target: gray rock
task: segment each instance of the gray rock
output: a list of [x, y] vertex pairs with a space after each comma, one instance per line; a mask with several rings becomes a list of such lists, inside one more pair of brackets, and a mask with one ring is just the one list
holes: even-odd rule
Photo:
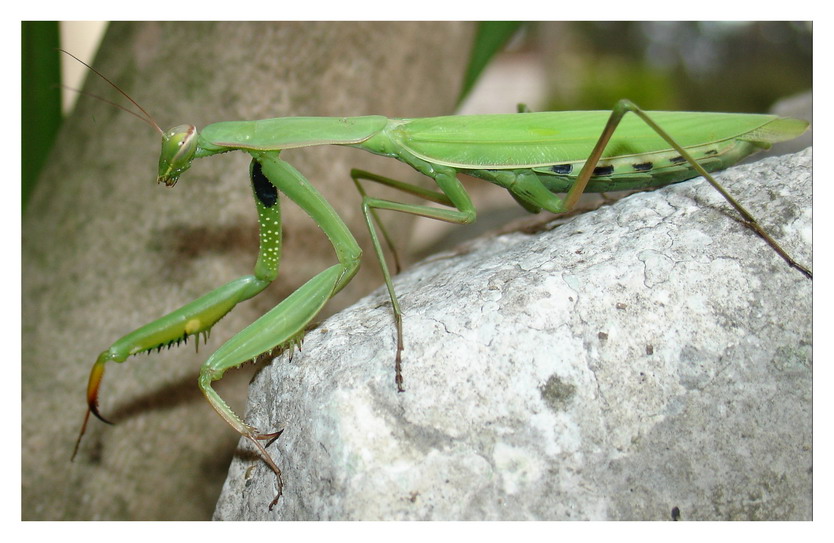
[[[394, 282], [405, 314], [404, 393], [396, 393], [393, 368], [395, 331], [384, 287], [309, 332], [302, 351], [280, 357], [258, 374], [251, 388], [247, 420], [266, 432], [282, 425], [286, 432], [268, 449], [284, 472], [284, 495], [272, 513], [266, 509], [275, 492], [274, 476], [249, 445], [242, 441], [215, 513], [215, 519], [450, 519], [597, 519], [670, 520], [675, 506], [684, 520], [812, 518], [812, 388], [811, 281], [790, 267], [744, 225], [713, 188], [701, 179], [626, 198], [534, 235], [518, 233], [476, 241], [455, 253], [440, 254], [402, 273]], [[800, 263], [811, 265], [811, 149], [724, 171], [717, 177]]]

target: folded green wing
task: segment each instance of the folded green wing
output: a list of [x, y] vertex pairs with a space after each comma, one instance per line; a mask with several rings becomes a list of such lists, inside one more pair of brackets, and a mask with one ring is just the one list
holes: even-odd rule
[[[416, 156], [431, 162], [466, 169], [504, 169], [540, 166], [586, 160], [610, 116], [610, 111], [570, 111], [496, 115], [453, 116], [405, 120], [392, 131], [391, 136]], [[743, 140], [765, 148], [776, 142], [791, 139], [802, 133], [807, 126], [807, 122], [768, 115], [688, 112], [646, 112], [685, 148]], [[645, 156], [657, 152], [669, 152], [669, 146], [659, 135], [635, 115], [627, 114], [617, 128], [603, 155], [603, 159], [624, 156]]]

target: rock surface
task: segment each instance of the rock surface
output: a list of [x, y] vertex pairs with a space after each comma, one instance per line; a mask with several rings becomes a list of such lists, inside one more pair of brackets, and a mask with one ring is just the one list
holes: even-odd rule
[[[790, 267], [739, 221], [722, 198], [702, 179], [628, 197], [547, 231], [479, 240], [459, 251], [435, 256], [394, 278], [404, 313], [404, 393], [396, 393], [393, 368], [395, 337], [392, 316], [384, 287], [309, 332], [301, 352], [281, 356], [257, 375], [251, 388], [247, 420], [266, 431], [283, 425], [287, 430], [269, 450], [284, 473], [284, 495], [272, 513], [266, 509], [275, 492], [274, 476], [246, 442], [241, 442], [215, 513], [215, 519], [333, 520], [596, 519], [669, 520], [676, 506], [683, 520], [768, 519], [811, 519], [812, 510], [812, 388], [811, 281]], [[811, 265], [811, 149], [793, 155], [773, 158], [719, 173], [720, 181], [800, 263]]]

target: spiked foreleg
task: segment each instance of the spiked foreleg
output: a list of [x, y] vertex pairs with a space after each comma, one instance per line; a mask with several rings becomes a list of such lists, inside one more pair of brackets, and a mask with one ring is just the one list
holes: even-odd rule
[[99, 355], [91, 371], [87, 391], [88, 408], [73, 453], [75, 457], [91, 413], [101, 420], [110, 423], [98, 412], [98, 394], [105, 367], [108, 362], [123, 362], [135, 354], [177, 344], [191, 336], [207, 335], [211, 327], [239, 303], [254, 296], [266, 288], [277, 275], [281, 249], [281, 220], [277, 189], [267, 181], [252, 175], [252, 186], [259, 217], [260, 231], [260, 253], [253, 274], [238, 278], [212, 291], [168, 314], [122, 337]]
[[272, 153], [256, 154], [252, 164], [253, 186], [271, 186], [285, 194], [311, 216], [329, 238], [336, 251], [339, 263], [319, 273], [275, 307], [228, 341], [209, 358], [201, 368], [199, 386], [212, 406], [226, 422], [255, 445], [277, 477], [277, 495], [270, 505], [270, 509], [276, 504], [282, 493], [283, 484], [280, 470], [259, 441], [276, 437], [276, 433], [262, 433], [242, 420], [211, 387], [212, 382], [220, 379], [224, 372], [277, 347], [291, 347], [300, 339], [306, 328], [332, 296], [347, 284], [358, 269], [361, 250], [346, 226], [329, 203], [321, 195], [298, 171]]

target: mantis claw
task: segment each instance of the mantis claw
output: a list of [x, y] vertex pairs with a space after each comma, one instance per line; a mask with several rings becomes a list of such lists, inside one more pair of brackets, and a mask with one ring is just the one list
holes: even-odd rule
[[98, 409], [98, 393], [107, 360], [107, 351], [105, 351], [97, 360], [93, 367], [89, 378], [87, 394], [88, 406], [88, 411], [87, 418], [91, 412], [99, 420], [112, 425], [113, 423], [104, 418], [100, 413]]
[[86, 430], [87, 424], [91, 413], [98, 419], [107, 424], [113, 425], [114, 423], [104, 418], [100, 413], [98, 409], [98, 391], [103, 376], [105, 365], [107, 361], [107, 350], [99, 356], [90, 373], [87, 393], [88, 407], [72, 454], [71, 461], [73, 461], [78, 451], [83, 436]]
[[106, 419], [102, 416], [98, 410], [97, 405], [91, 404], [88, 408], [88, 413], [92, 413], [96, 418], [105, 423], [111, 425], [116, 425], [113, 422]]
[[274, 507], [278, 502], [282, 494], [282, 490], [283, 484], [279, 477], [279, 490], [277, 494], [274, 499], [270, 502], [269, 507], [268, 506], [269, 511], [272, 511]]
[[274, 443], [280, 436], [284, 430], [283, 428], [277, 432], [266, 434], [261, 434], [255, 437], [260, 440], [267, 440], [265, 447], [268, 447]]
[[251, 434], [244, 436], [251, 440], [261, 453], [263, 459], [276, 475], [277, 481], [277, 493], [275, 497], [270, 503], [268, 507], [271, 512], [278, 502], [283, 493], [283, 481], [281, 471], [277, 466], [269, 454], [259, 440], [269, 440], [267, 447], [283, 433], [284, 429], [282, 429], [277, 432], [266, 434]]

